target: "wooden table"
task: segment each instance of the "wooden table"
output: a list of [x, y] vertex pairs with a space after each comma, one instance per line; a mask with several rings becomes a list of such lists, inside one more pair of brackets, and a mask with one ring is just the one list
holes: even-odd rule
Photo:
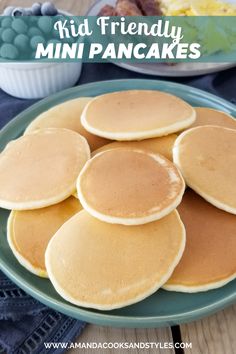
[[[236, 304], [214, 315], [202, 320], [187, 324], [170, 328], [148, 329], [123, 329], [97, 326], [93, 325], [88, 325], [78, 339], [78, 342], [132, 342], [180, 342], [192, 342], [192, 349], [185, 349], [184, 351], [171, 349], [130, 349], [129, 351], [135, 354], [164, 353], [168, 354], [176, 352], [180, 353], [205, 354], [236, 354]], [[94, 0], [53, 0], [57, 7], [76, 15], [84, 15]], [[123, 354], [128, 352], [126, 350], [114, 349], [99, 350], [85, 349], [73, 349], [68, 352], [71, 354], [77, 353], [86, 354], [94, 353]], [[29, 6], [35, 1], [29, 0], [0, 0], [0, 12], [7, 6], [12, 5], [23, 6]]]

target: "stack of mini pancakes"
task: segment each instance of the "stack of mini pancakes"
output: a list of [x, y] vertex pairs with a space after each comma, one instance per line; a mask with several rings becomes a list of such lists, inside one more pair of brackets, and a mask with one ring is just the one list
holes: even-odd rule
[[49, 277], [57, 292], [66, 300], [76, 305], [106, 310], [122, 307], [142, 300], [162, 287], [171, 291], [193, 292], [204, 291], [222, 286], [236, 278], [236, 122], [229, 114], [208, 108], [194, 108], [180, 98], [164, 92], [143, 90], [132, 90], [110, 93], [93, 98], [83, 97], [62, 103], [41, 114], [29, 125], [23, 136], [9, 143], [0, 155], [0, 207], [12, 210], [9, 217], [7, 234], [9, 244], [18, 261], [31, 272], [42, 277]]

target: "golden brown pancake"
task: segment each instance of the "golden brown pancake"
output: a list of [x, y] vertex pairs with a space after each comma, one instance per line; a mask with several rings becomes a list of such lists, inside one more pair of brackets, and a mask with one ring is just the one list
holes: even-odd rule
[[177, 97], [160, 91], [140, 90], [132, 90], [130, 91], [124, 91], [105, 94], [97, 97], [88, 103], [83, 112], [81, 118], [81, 122], [85, 129], [93, 134], [110, 139], [119, 140], [140, 140], [155, 137], [164, 136], [184, 129], [191, 125], [195, 120], [195, 110], [189, 104]]
[[140, 301], [154, 292], [169, 278], [180, 259], [185, 245], [185, 230], [177, 212], [175, 210], [163, 219], [145, 225], [131, 226], [116, 225], [102, 222], [91, 216], [85, 211], [81, 211], [62, 226], [50, 241], [46, 251], [46, 266], [49, 277], [58, 293], [66, 300], [76, 305], [104, 310], [114, 309]]
[[9, 143], [0, 155], [0, 207], [8, 209], [21, 210], [35, 209], [44, 207], [55, 204], [65, 199], [75, 192], [76, 188], [76, 181], [80, 171], [90, 156], [89, 147], [85, 138], [78, 134], [70, 130], [56, 128], [41, 129], [35, 133], [29, 134], [22, 137]]
[[32, 121], [30, 125], [26, 128], [25, 134], [27, 134], [38, 129], [47, 128], [64, 128], [72, 130], [80, 134], [86, 138], [90, 147], [91, 151], [95, 150], [108, 143], [110, 143], [110, 141], [100, 137], [94, 135], [85, 130], [81, 124], [80, 119], [83, 110], [87, 103], [91, 101], [91, 97], [82, 97], [67, 101], [55, 106], [39, 115], [37, 118]]
[[84, 208], [92, 215], [105, 222], [116, 223], [127, 225], [136, 225], [158, 220], [171, 212], [181, 201], [184, 191], [185, 185], [181, 175], [175, 166], [167, 159], [160, 155], [146, 152], [142, 150], [126, 149], [114, 149], [100, 153], [87, 162], [80, 174], [77, 184], [77, 190], [80, 201]]
[[196, 192], [213, 205], [230, 213], [236, 214], [236, 131], [231, 129], [214, 126], [204, 126], [190, 129], [180, 135], [177, 139], [174, 146], [173, 153], [174, 161], [181, 171], [187, 184]]
[[210, 125], [220, 126], [233, 129], [236, 129], [236, 119], [232, 117], [232, 116], [225, 112], [205, 107], [195, 107], [196, 114], [196, 118], [195, 122], [191, 125], [191, 129], [193, 127], [201, 126]]
[[92, 156], [94, 156], [98, 153], [104, 151], [117, 148], [130, 148], [146, 150], [149, 152], [156, 154], [160, 154], [172, 161], [173, 158], [172, 153], [173, 146], [177, 136], [176, 134], [172, 134], [165, 137], [155, 138], [138, 141], [117, 142], [113, 142], [102, 147], [98, 149], [93, 152]]
[[45, 264], [45, 254], [46, 248], [50, 240], [59, 228], [71, 217], [82, 209], [82, 206], [76, 198], [70, 197], [62, 202], [45, 208], [33, 210], [21, 211], [12, 211], [8, 220], [8, 242], [14, 254], [20, 263], [28, 270], [35, 274], [43, 277], [47, 277], [47, 274]]
[[188, 189], [185, 194], [182, 202], [178, 208], [179, 213], [186, 229], [186, 245], [184, 253], [180, 261], [171, 277], [163, 287], [168, 290], [190, 292], [204, 291], [222, 286], [236, 277], [236, 216], [225, 212], [211, 205], [193, 191]]

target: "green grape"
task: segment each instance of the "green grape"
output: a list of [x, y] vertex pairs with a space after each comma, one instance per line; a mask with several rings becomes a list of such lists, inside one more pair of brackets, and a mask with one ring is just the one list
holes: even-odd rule
[[0, 27], [0, 40], [2, 35], [2, 34], [4, 30], [4, 28]]
[[29, 37], [39, 36], [43, 36], [43, 34], [41, 30], [39, 28], [35, 27], [30, 27], [28, 33]]
[[8, 43], [4, 43], [1, 47], [0, 52], [0, 56], [5, 59], [17, 59], [19, 55], [19, 52], [17, 48], [13, 45]]
[[37, 26], [38, 20], [38, 16], [37, 16], [33, 15], [35, 16], [30, 16], [30, 21], [32, 24]]
[[39, 18], [38, 22], [38, 26], [42, 31], [43, 33], [48, 34], [53, 30], [53, 21], [51, 17], [45, 16], [43, 16]]
[[53, 43], [54, 44], [61, 43], [61, 41], [56, 39], [51, 39], [46, 43], [48, 44]]
[[11, 28], [6, 28], [8, 29], [4, 29], [1, 35], [2, 41], [6, 43], [12, 43], [16, 35], [15, 31]]
[[27, 33], [28, 29], [28, 27], [24, 20], [20, 18], [17, 18], [12, 21], [12, 27], [16, 32], [20, 34], [24, 34]]
[[31, 38], [30, 43], [32, 49], [36, 49], [39, 42], [40, 43], [46, 44], [46, 43], [45, 39], [41, 36], [35, 36]]
[[14, 40], [14, 45], [21, 51], [27, 51], [29, 46], [29, 38], [24, 34], [20, 34], [16, 36]]
[[12, 22], [12, 18], [11, 17], [8, 17], [4, 18], [1, 22], [1, 27], [6, 28], [12, 27], [11, 26]]
[[29, 58], [35, 60], [36, 58], [35, 57], [36, 53], [35, 49], [31, 54], [31, 58]]

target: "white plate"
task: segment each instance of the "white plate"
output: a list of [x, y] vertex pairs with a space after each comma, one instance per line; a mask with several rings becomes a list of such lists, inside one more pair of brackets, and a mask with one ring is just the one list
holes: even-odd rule
[[[114, 63], [114, 64], [123, 68], [136, 72], [144, 74], [159, 76], [174, 77], [194, 76], [207, 74], [221, 71], [236, 66], [236, 63], [179, 63], [175, 65], [168, 65], [160, 63], [138, 63], [118, 62]], [[108, 5], [114, 6], [117, 0], [97, 0], [88, 11], [86, 15], [89, 16], [96, 16], [99, 12], [103, 6]]]

